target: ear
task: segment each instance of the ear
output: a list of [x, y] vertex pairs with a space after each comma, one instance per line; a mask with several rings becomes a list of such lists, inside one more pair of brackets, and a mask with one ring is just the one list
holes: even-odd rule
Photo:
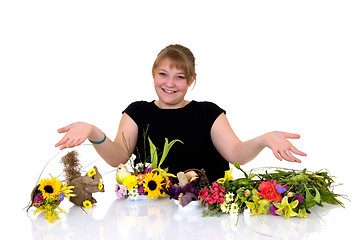
[[191, 80], [189, 84], [188, 85], [189, 88], [194, 82], [195, 84], [196, 76], [197, 75], [193, 75]]

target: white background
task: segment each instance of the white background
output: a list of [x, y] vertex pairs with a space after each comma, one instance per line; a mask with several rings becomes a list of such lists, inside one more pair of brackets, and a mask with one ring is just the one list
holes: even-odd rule
[[315, 170], [326, 168], [345, 186], [337, 188], [340, 193], [347, 194], [352, 202], [346, 201], [347, 226], [356, 220], [358, 213], [356, 207], [360, 197], [358, 185], [359, 177], [361, 118], [360, 110], [361, 48], [361, 9], [359, 1], [312, 1], [1, 1], [0, 6], [0, 75], [1, 133], [0, 138], [2, 169], [1, 213], [11, 219], [5, 225], [8, 231], [19, 235], [24, 233], [19, 225], [26, 214], [20, 209], [26, 205], [31, 191], [44, 164], [56, 151], [54, 145], [62, 137], [55, 130], [75, 121], [84, 121], [94, 124], [104, 131], [112, 140], [115, 136], [122, 111], [132, 102], [138, 100], [155, 100], [156, 95], [152, 85], [151, 67], [158, 52], [167, 45], [177, 43], [187, 46], [192, 50], [196, 58], [197, 84], [187, 95], [186, 99], [213, 101], [226, 110], [231, 125], [241, 140], [247, 140], [269, 131], [278, 130], [299, 133], [302, 139], [292, 141], [298, 148], [308, 154], [301, 164], [287, 163], [276, 160], [269, 149], [264, 150], [255, 160], [243, 167], [247, 169], [263, 166], [276, 166]]

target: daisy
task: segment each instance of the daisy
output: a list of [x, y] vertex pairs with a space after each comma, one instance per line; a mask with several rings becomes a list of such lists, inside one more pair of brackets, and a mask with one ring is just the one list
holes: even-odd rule
[[138, 190], [136, 188], [132, 188], [129, 192], [129, 198], [133, 200], [137, 200], [137, 199], [139, 195]]
[[233, 201], [234, 193], [230, 192], [226, 194], [225, 196], [225, 200], [228, 204], [229, 203]]
[[238, 205], [236, 203], [232, 203], [230, 206], [230, 214], [237, 214], [239, 209]]

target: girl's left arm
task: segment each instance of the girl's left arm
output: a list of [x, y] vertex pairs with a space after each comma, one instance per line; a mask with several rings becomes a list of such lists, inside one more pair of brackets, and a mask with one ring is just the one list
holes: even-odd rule
[[211, 137], [214, 145], [219, 152], [225, 159], [231, 163], [236, 162], [242, 165], [254, 159], [265, 147], [269, 147], [273, 152], [276, 158], [282, 161], [283, 159], [292, 162], [302, 162], [292, 154], [296, 154], [301, 156], [305, 156], [307, 155], [292, 145], [287, 139], [297, 139], [301, 137], [297, 134], [282, 132], [270, 132], [262, 135], [250, 140], [243, 142], [237, 137], [230, 125], [224, 113], [222, 113], [216, 120], [213, 125], [211, 131]]

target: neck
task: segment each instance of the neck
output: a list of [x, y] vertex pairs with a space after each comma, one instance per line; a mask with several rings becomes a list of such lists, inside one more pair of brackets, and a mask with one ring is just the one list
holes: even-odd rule
[[179, 103], [171, 105], [173, 104], [165, 104], [158, 100], [157, 100], [153, 102], [155, 103], [155, 105], [161, 109], [177, 109], [185, 107], [189, 102], [190, 101], [184, 100]]

